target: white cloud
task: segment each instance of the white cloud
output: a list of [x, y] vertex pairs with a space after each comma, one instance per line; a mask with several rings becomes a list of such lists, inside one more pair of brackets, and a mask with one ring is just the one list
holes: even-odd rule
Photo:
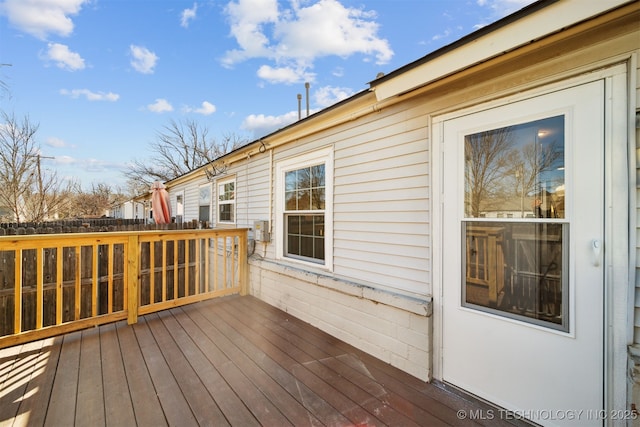
[[348, 88], [335, 87], [329, 86], [324, 87], [320, 88], [314, 92], [314, 96], [315, 104], [323, 108], [327, 107], [343, 100], [353, 95], [354, 91]]
[[184, 9], [181, 14], [181, 26], [185, 28], [188, 28], [189, 24], [189, 22], [195, 19], [196, 18], [197, 8], [197, 3], [194, 3], [193, 7], [190, 9]]
[[0, 14], [7, 16], [9, 22], [15, 27], [44, 41], [50, 33], [61, 36], [69, 36], [73, 31], [74, 26], [73, 22], [69, 16], [76, 15], [80, 12], [82, 6], [91, 0], [5, 0], [0, 6]]
[[87, 89], [72, 89], [74, 90], [61, 89], [60, 94], [76, 99], [81, 97], [85, 97], [89, 101], [107, 101], [114, 102], [118, 100], [120, 96], [112, 92], [104, 93], [106, 92], [93, 92]]
[[217, 109], [215, 105], [207, 101], [204, 101], [199, 108], [185, 107], [184, 110], [186, 112], [192, 112], [204, 115], [210, 115], [216, 112]]
[[114, 171], [121, 171], [126, 165], [123, 163], [119, 163], [101, 160], [93, 158], [77, 158], [66, 155], [55, 156], [55, 158], [51, 160], [55, 164], [62, 167], [67, 166], [77, 167], [78, 168], [88, 172], [100, 172], [113, 170]]
[[[377, 37], [379, 26], [375, 21], [376, 14], [362, 9], [346, 7], [336, 0], [320, 0], [306, 6], [310, 2], [290, 1], [291, 8], [279, 12], [277, 0], [238, 0], [229, 2], [225, 10], [231, 24], [231, 33], [240, 48], [226, 52], [222, 62], [226, 66], [232, 66], [237, 63], [252, 58], [264, 58], [274, 62], [275, 66], [264, 65], [260, 68], [259, 75], [272, 78], [271, 82], [286, 82], [310, 80], [302, 77], [310, 69], [317, 58], [336, 55], [345, 58], [355, 54], [363, 54], [366, 60], [373, 58], [380, 64], [387, 63], [394, 54], [387, 40]], [[282, 76], [285, 71], [298, 76], [296, 81], [292, 75]]]
[[64, 155], [60, 156], [56, 156], [54, 160], [54, 163], [61, 165], [70, 165], [74, 164], [78, 162], [78, 160], [70, 156]]
[[452, 32], [453, 31], [449, 28], [447, 28], [440, 34], [433, 35], [431, 39], [435, 41], [442, 39], [446, 39], [449, 38]]
[[161, 113], [173, 111], [173, 107], [166, 99], [158, 98], [160, 99], [156, 99], [154, 103], [147, 106], [147, 110], [157, 113]]
[[55, 148], [65, 148], [70, 147], [65, 141], [59, 138], [55, 137], [50, 137], [46, 139], [45, 144], [46, 145]]
[[373, 19], [375, 14], [354, 8], [347, 8], [336, 0], [321, 0], [308, 7], [302, 7], [295, 10], [296, 19], [283, 20], [279, 22], [276, 34], [279, 40], [278, 49], [278, 56], [301, 58], [312, 60], [318, 57], [334, 55], [346, 57], [356, 53], [360, 53], [370, 56], [374, 56], [379, 64], [387, 63], [394, 54], [387, 41], [376, 36], [379, 26]]
[[332, 75], [336, 77], [340, 77], [344, 76], [344, 68], [342, 67], [337, 67], [332, 71]]
[[250, 115], [244, 119], [241, 128], [252, 132], [256, 138], [260, 137], [275, 131], [293, 123], [298, 120], [298, 111], [293, 111], [279, 116], [262, 115], [264, 114], [254, 115]]
[[223, 61], [224, 64], [229, 66], [247, 59], [257, 57], [268, 57], [271, 55], [269, 46], [269, 40], [264, 31], [266, 25], [276, 23], [278, 19], [278, 7], [277, 0], [240, 0], [236, 2], [230, 1], [225, 10], [229, 19], [231, 27], [231, 33], [240, 47], [240, 49], [227, 52]]
[[57, 43], [49, 43], [46, 58], [47, 59], [55, 62], [58, 68], [74, 71], [84, 69], [85, 67], [84, 59], [77, 53], [69, 50], [68, 46]]
[[283, 67], [275, 68], [268, 65], [262, 65], [257, 72], [258, 77], [271, 83], [281, 83], [290, 84], [302, 82], [311, 82], [315, 80], [315, 74], [307, 72], [304, 67], [291, 68], [293, 67]]
[[154, 68], [158, 60], [157, 55], [146, 48], [142, 46], [130, 45], [130, 54], [133, 58], [130, 63], [133, 68], [137, 71], [144, 74], [151, 74], [154, 72]]

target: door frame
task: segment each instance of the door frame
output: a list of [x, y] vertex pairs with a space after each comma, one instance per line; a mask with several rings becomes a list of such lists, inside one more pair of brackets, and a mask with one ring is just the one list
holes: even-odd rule
[[635, 188], [631, 192], [631, 183], [635, 181], [635, 133], [633, 128], [635, 107], [632, 89], [636, 87], [635, 82], [636, 56], [609, 67], [517, 93], [513, 95], [463, 108], [432, 113], [428, 118], [430, 134], [432, 191], [431, 198], [433, 249], [432, 266], [433, 292], [433, 379], [443, 380], [442, 366], [443, 352], [443, 278], [444, 261], [441, 254], [445, 236], [443, 234], [444, 203], [443, 184], [446, 172], [443, 167], [444, 137], [444, 123], [448, 120], [556, 91], [598, 80], [605, 80], [604, 155], [604, 219], [603, 260], [605, 273], [604, 282], [604, 405], [605, 411], [616, 409], [627, 409], [627, 345], [633, 342], [634, 286], [635, 267], [630, 257], [635, 253], [634, 224], [630, 221], [635, 210]]

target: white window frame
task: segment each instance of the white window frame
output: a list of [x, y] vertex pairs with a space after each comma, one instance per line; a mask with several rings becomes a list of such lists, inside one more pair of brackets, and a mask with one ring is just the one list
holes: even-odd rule
[[[216, 204], [215, 202], [216, 210], [216, 223], [223, 224], [236, 224], [237, 212], [237, 189], [236, 176], [220, 179], [216, 181]], [[232, 220], [220, 220], [220, 205], [233, 205], [233, 216]], [[220, 196], [224, 191], [224, 186], [229, 183], [233, 183], [234, 187], [233, 200], [227, 200], [221, 201]]]
[[[212, 202], [211, 204], [212, 194], [212, 184], [208, 183], [199, 186], [198, 193], [198, 218], [200, 221], [200, 208], [207, 206], [208, 208], [208, 218], [204, 221], [210, 222], [212, 214], [211, 210]], [[203, 195], [207, 195], [204, 198]]]
[[[276, 167], [275, 197], [276, 201], [275, 236], [276, 254], [275, 258], [314, 267], [318, 267], [333, 271], [333, 201], [334, 151], [332, 146], [327, 148], [311, 152], [277, 162]], [[285, 210], [285, 176], [286, 172], [320, 164], [325, 164], [325, 190], [324, 231], [325, 243], [324, 251], [325, 257], [324, 262], [314, 262], [288, 256], [285, 252], [286, 243]]]
[[184, 222], [185, 199], [184, 191], [176, 192], [175, 205], [175, 212], [173, 215], [175, 218], [176, 223], [180, 223]]

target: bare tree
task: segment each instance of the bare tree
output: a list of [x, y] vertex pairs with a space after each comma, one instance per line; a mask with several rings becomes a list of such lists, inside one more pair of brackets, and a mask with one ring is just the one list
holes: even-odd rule
[[505, 191], [503, 178], [513, 164], [514, 154], [512, 148], [514, 144], [510, 126], [496, 130], [481, 132], [465, 137], [465, 201], [468, 205], [465, 211], [473, 217], [479, 217], [483, 203], [487, 203], [491, 199], [498, 197]]
[[0, 204], [3, 208], [3, 219], [16, 222], [27, 221], [37, 222], [45, 220], [56, 214], [59, 207], [64, 202], [65, 196], [70, 188], [70, 184], [58, 178], [55, 172], [43, 168], [41, 163], [44, 157], [40, 153], [40, 149], [35, 138], [39, 126], [31, 122], [27, 115], [20, 122], [13, 114], [9, 114], [3, 111], [1, 115], [0, 132]]
[[553, 170], [556, 165], [563, 157], [563, 147], [556, 140], [549, 143], [539, 144], [534, 141], [527, 144], [520, 150], [514, 153], [514, 157], [513, 166], [508, 173], [516, 178], [516, 183], [515, 187], [516, 193], [522, 200], [521, 207], [521, 216], [524, 217], [524, 200], [527, 195], [534, 195], [539, 199], [544, 198], [540, 182], [542, 178], [543, 173]]
[[135, 160], [125, 175], [128, 179], [131, 187], [137, 185], [147, 189], [155, 181], [168, 181], [206, 164], [242, 145], [247, 142], [232, 134], [225, 135], [221, 141], [210, 138], [208, 129], [191, 120], [177, 122], [172, 120], [169, 125], [165, 126], [162, 131], [158, 132], [156, 140], [150, 144], [149, 151], [151, 155], [149, 159], [141, 160]]
[[24, 216], [24, 201], [34, 181], [33, 174], [35, 167], [37, 147], [34, 134], [38, 131], [38, 125], [33, 124], [26, 116], [20, 124], [13, 115], [2, 111], [2, 124], [0, 124], [0, 204], [4, 208], [3, 219], [11, 221], [20, 221]]
[[72, 204], [75, 217], [92, 217], [105, 215], [117, 197], [110, 186], [104, 183], [100, 183], [96, 184], [92, 184], [92, 188], [87, 191], [76, 191], [74, 195], [74, 199]]

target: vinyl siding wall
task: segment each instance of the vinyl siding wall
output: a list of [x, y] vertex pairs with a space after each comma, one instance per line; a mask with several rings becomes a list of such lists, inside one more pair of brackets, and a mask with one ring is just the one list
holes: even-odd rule
[[[428, 379], [430, 374], [430, 324], [431, 307], [429, 209], [427, 117], [420, 102], [379, 112], [274, 149], [273, 156], [273, 192], [277, 185], [276, 169], [278, 162], [330, 146], [334, 152], [333, 243], [333, 271], [308, 266], [288, 259], [275, 260], [275, 248], [283, 231], [275, 228], [275, 193], [272, 208], [272, 241], [268, 244], [256, 243], [255, 253], [250, 260], [250, 285], [252, 294], [420, 378]], [[268, 165], [270, 152], [255, 156], [266, 159], [267, 167], [249, 167], [248, 187], [251, 191], [253, 219], [270, 219], [264, 215], [269, 206]], [[242, 172], [245, 164], [237, 166], [239, 192], [244, 178]]]
[[[254, 220], [270, 220], [272, 225], [271, 243], [257, 243], [250, 259], [250, 293], [422, 379], [431, 377], [433, 336], [432, 297], [438, 286], [433, 283], [432, 257], [438, 243], [431, 235], [430, 140], [429, 117], [499, 99], [504, 101], [524, 91], [548, 85], [626, 60], [638, 51], [638, 26], [627, 20], [625, 26], [609, 25], [605, 31], [598, 28], [585, 32], [584, 37], [574, 36], [524, 47], [524, 52], [511, 52], [495, 59], [404, 95], [401, 102], [335, 126], [335, 116], [320, 116], [310, 122], [310, 128], [327, 119], [327, 128], [311, 135], [286, 139], [287, 131], [267, 139], [266, 151], [233, 163], [227, 172], [236, 176], [237, 227], [253, 227]], [[283, 231], [275, 228], [277, 162], [330, 146], [334, 149], [333, 243], [333, 271], [285, 259], [276, 259], [276, 244]], [[640, 279], [636, 279], [635, 342], [640, 344]], [[374, 91], [355, 101], [359, 108], [376, 104]], [[640, 202], [636, 203], [636, 241], [640, 241]], [[189, 218], [191, 193], [185, 189], [185, 219]], [[197, 183], [192, 182], [194, 206], [193, 217], [197, 218]], [[640, 274], [640, 244], [636, 243], [636, 269]], [[347, 104], [342, 115], [347, 118], [352, 112]], [[215, 213], [215, 191], [212, 209]], [[640, 89], [636, 105], [640, 105]], [[640, 146], [636, 155], [640, 161]]]
[[[375, 287], [397, 290], [427, 299], [431, 291], [429, 283], [429, 211], [427, 118], [419, 108], [408, 109], [404, 108], [382, 112], [336, 130], [275, 149], [273, 163], [274, 170], [279, 160], [290, 158], [328, 146], [334, 146], [334, 271], [325, 273]], [[243, 217], [240, 207], [248, 204], [248, 219], [239, 223], [251, 226], [254, 219], [268, 220], [267, 213], [269, 202], [268, 152], [250, 159], [251, 165], [247, 167], [245, 162], [233, 169], [237, 174], [239, 217]], [[271, 213], [274, 226], [271, 244], [267, 246], [266, 258], [273, 259], [275, 241], [283, 230], [275, 230], [275, 205]], [[248, 189], [250, 198], [243, 198], [243, 189]], [[243, 182], [247, 180], [245, 170], [249, 172], [248, 184]], [[275, 187], [277, 178], [274, 171], [273, 178]], [[256, 249], [259, 253], [260, 242]]]

